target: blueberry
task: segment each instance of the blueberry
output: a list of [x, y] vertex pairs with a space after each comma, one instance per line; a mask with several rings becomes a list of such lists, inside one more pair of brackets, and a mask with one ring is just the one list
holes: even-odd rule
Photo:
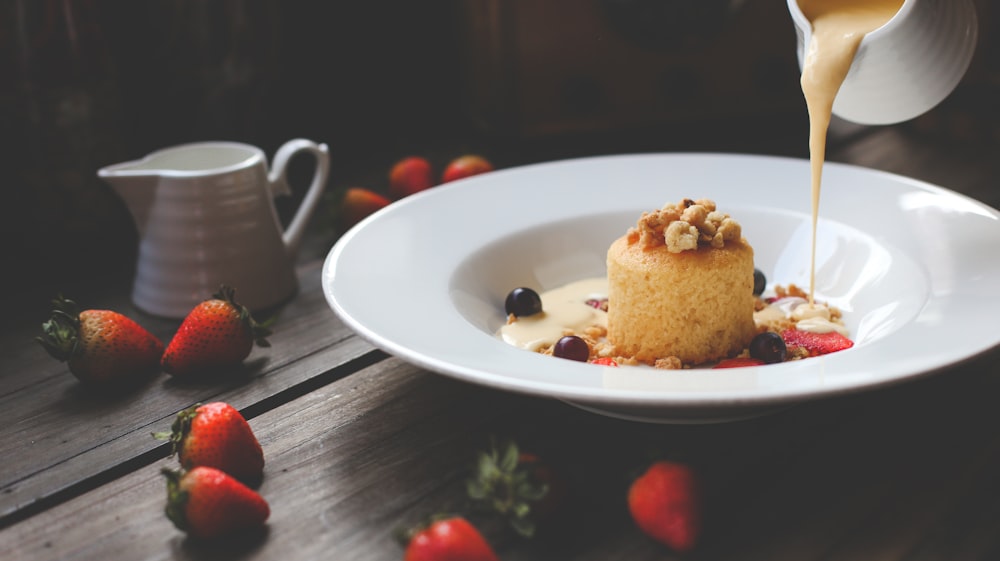
[[512, 314], [517, 317], [530, 316], [542, 312], [542, 303], [539, 294], [531, 288], [519, 287], [512, 290], [507, 296], [505, 302], [505, 310], [508, 315]]
[[786, 358], [787, 350], [785, 342], [779, 334], [772, 332], [762, 332], [755, 336], [751, 341], [749, 347], [750, 356], [763, 361], [767, 364], [771, 364], [783, 362]]
[[589, 345], [580, 337], [569, 335], [571, 336], [565, 336], [558, 340], [554, 346], [553, 351], [553, 355], [557, 357], [584, 362], [589, 359], [590, 351]]
[[754, 281], [753, 294], [757, 296], [761, 295], [765, 289], [766, 285], [766, 277], [761, 270], [754, 268]]

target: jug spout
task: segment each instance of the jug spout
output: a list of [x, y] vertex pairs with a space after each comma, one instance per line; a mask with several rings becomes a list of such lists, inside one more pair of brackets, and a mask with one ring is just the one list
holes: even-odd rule
[[144, 235], [159, 178], [158, 174], [128, 168], [128, 164], [120, 164], [103, 168], [98, 171], [98, 177], [108, 183], [125, 203], [135, 223], [140, 237]]

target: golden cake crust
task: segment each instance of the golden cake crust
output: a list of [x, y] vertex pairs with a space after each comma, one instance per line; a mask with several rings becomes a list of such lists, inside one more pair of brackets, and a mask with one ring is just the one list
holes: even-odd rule
[[707, 245], [681, 252], [672, 252], [666, 245], [646, 246], [625, 235], [609, 247], [607, 258], [609, 288], [608, 317], [608, 340], [614, 345], [616, 354], [633, 357], [640, 362], [654, 364], [659, 359], [675, 356], [686, 364], [699, 364], [732, 356], [742, 351], [756, 333], [753, 317], [755, 302], [753, 295], [753, 250], [743, 237], [729, 241], [722, 247]]

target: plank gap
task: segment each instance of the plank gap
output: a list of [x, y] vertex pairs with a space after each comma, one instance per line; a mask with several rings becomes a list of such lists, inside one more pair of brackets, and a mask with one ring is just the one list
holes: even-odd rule
[[[0, 517], [0, 531], [44, 511], [113, 481], [169, 456], [169, 443], [165, 442], [151, 449], [147, 450], [104, 470], [54, 491], [47, 495], [41, 496]], [[248, 420], [287, 403], [327, 385], [335, 382], [388, 358], [384, 352], [376, 349], [334, 367], [320, 374], [289, 387], [242, 409], [241, 414]], [[140, 431], [148, 431], [151, 426], [163, 423], [165, 419], [160, 419], [116, 438], [122, 438]], [[28, 479], [35, 474], [30, 474], [6, 486], [5, 490], [14, 488], [19, 482]], [[59, 463], [66, 463], [81, 454], [77, 454]], [[80, 453], [86, 453], [89, 449]]]

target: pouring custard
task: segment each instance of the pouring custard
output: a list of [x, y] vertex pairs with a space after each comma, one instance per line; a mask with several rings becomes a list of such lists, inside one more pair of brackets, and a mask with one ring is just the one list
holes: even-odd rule
[[814, 305], [817, 221], [823, 165], [825, 160], [826, 140], [835, 98], [850, 69], [859, 46], [864, 36], [887, 23], [900, 9], [904, 0], [797, 0], [801, 10], [812, 26], [812, 34], [803, 62], [801, 86], [806, 102], [810, 124], [809, 143], [811, 170], [812, 233], [811, 250], [809, 304]]

